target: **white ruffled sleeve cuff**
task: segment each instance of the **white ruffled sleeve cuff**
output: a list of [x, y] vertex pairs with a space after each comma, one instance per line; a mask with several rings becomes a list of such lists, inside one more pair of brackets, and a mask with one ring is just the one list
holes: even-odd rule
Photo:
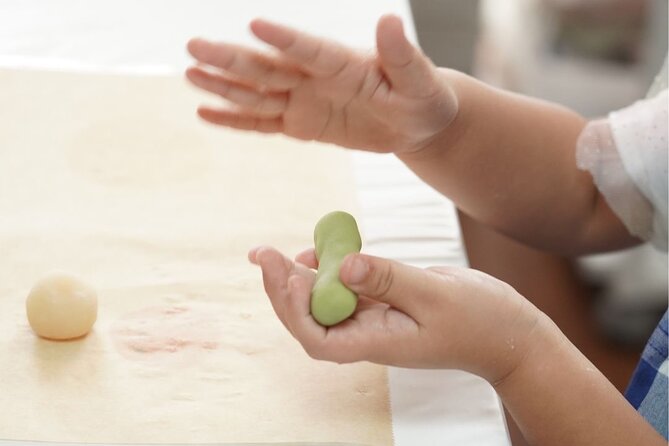
[[661, 250], [667, 250], [667, 223], [668, 182], [667, 165], [668, 161], [667, 120], [668, 94], [666, 88], [652, 98], [637, 102], [631, 106], [610, 114], [608, 119], [593, 121], [586, 126], [578, 141], [576, 157], [578, 167], [591, 173], [597, 187], [613, 210], [633, 235], [650, 242]]

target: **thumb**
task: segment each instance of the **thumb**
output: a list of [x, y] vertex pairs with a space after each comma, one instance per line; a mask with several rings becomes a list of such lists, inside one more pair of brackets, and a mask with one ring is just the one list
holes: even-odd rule
[[417, 97], [427, 97], [435, 93], [437, 87], [434, 72], [435, 68], [431, 61], [417, 48], [406, 39], [401, 19], [393, 15], [385, 15], [379, 21], [377, 27], [377, 49], [382, 69], [393, 88], [401, 94]]
[[428, 292], [432, 293], [436, 292], [435, 286], [430, 286], [432, 281], [425, 271], [387, 259], [360, 254], [351, 254], [346, 257], [342, 263], [340, 270], [340, 278], [347, 287], [356, 293], [387, 304], [411, 316], [417, 314], [425, 303]]

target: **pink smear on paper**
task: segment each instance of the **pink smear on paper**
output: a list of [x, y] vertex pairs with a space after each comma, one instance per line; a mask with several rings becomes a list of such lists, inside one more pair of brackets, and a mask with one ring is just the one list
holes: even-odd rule
[[212, 351], [219, 348], [219, 340], [220, 331], [217, 319], [210, 309], [181, 305], [170, 305], [158, 307], [150, 307], [125, 315], [114, 323], [111, 328], [111, 334], [116, 348], [123, 357], [135, 361], [146, 361], [162, 363], [183, 363], [196, 362]]

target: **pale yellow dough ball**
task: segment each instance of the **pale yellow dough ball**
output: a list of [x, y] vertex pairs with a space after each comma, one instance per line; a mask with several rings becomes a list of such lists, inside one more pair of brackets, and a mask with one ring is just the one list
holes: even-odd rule
[[33, 330], [41, 337], [57, 340], [63, 340], [81, 337], [90, 331], [97, 318], [97, 295], [95, 289], [75, 276], [63, 273], [53, 273], [38, 281], [33, 287], [26, 300], [26, 308], [28, 320]]

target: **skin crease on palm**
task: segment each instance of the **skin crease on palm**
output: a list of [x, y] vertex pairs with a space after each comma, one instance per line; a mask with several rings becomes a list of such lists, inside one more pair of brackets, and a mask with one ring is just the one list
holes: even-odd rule
[[[461, 210], [502, 232], [537, 247], [576, 252], [618, 248], [636, 243], [596, 191], [589, 176], [575, 168], [572, 148], [587, 120], [564, 107], [496, 90], [452, 70], [437, 68], [405, 38], [400, 18], [386, 15], [378, 21], [376, 52], [364, 53], [265, 20], [253, 20], [250, 31], [273, 50], [261, 52], [236, 45], [193, 38], [187, 48], [199, 63], [185, 72], [192, 84], [226, 99], [227, 105], [197, 109], [205, 121], [230, 128], [267, 133], [281, 133], [300, 139], [327, 142], [354, 149], [393, 153], [427, 183], [453, 200]], [[564, 336], [553, 322], [510, 286], [478, 271], [446, 267], [422, 269], [363, 254], [349, 254], [340, 268], [341, 281], [360, 297], [353, 317], [327, 329], [312, 319], [308, 304], [317, 266], [313, 249], [303, 252], [293, 261], [271, 247], [259, 247], [249, 252], [249, 261], [260, 266], [267, 295], [279, 319], [313, 358], [343, 363], [362, 361], [416, 368], [459, 368], [479, 375], [491, 382], [530, 443], [546, 445], [591, 445], [666, 444], [589, 361]]]

